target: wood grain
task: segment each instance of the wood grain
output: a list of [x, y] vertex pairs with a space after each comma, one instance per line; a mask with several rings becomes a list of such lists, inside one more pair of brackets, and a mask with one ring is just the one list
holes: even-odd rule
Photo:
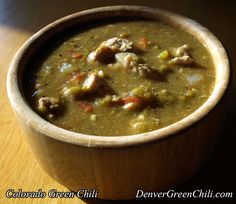
[[[81, 1], [71, 0], [70, 2], [61, 0], [47, 1], [40, 2], [27, 0], [23, 1], [9, 0], [1, 0], [0, 3], [0, 103], [0, 197], [0, 203], [60, 203], [71, 203], [71, 200], [56, 199], [32, 200], [9, 200], [5, 198], [5, 191], [10, 188], [29, 190], [35, 190], [42, 188], [46, 191], [53, 188], [63, 191], [65, 188], [50, 178], [38, 165], [29, 148], [10, 108], [6, 95], [5, 82], [8, 66], [14, 54], [26, 39], [39, 29], [56, 19], [65, 15], [87, 8], [112, 4], [131, 4], [133, 1], [105, 1]], [[233, 68], [235, 68], [236, 62], [235, 54], [236, 52], [236, 41], [235, 37], [236, 29], [234, 25], [236, 17], [235, 8], [235, 3], [229, 2], [223, 5], [221, 1], [199, 1], [195, 0], [189, 1], [175, 1], [165, 0], [159, 1], [145, 0], [145, 2], [140, 0], [135, 4], [147, 5], [171, 10], [185, 15], [197, 20], [207, 27], [221, 39], [228, 51], [232, 61]], [[227, 127], [227, 132], [222, 138], [214, 157], [201, 173], [179, 189], [192, 189], [197, 187], [204, 188], [216, 188], [222, 190], [233, 190], [233, 177], [235, 170], [233, 163], [233, 150], [235, 142], [235, 138], [233, 132], [235, 130], [233, 120], [235, 120], [235, 94], [231, 94], [230, 102], [231, 106]], [[88, 202], [97, 203], [103, 203], [100, 201], [83, 201], [79, 199], [74, 199], [72, 203], [83, 203]], [[233, 87], [236, 88], [235, 77], [234, 71], [233, 82]], [[33, 10], [37, 7], [37, 11]]]

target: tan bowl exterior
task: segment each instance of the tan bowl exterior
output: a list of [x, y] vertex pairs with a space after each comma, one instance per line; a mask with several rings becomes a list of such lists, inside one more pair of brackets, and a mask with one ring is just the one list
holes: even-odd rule
[[[46, 172], [53, 178], [71, 190], [88, 189], [97, 189], [99, 199], [134, 199], [137, 189], [148, 191], [161, 191], [169, 189], [179, 184], [189, 178], [200, 168], [213, 152], [214, 146], [221, 127], [223, 102], [219, 103], [227, 87], [229, 79], [229, 65], [227, 56], [223, 47], [214, 35], [196, 22], [182, 16], [162, 10], [136, 6], [112, 6], [89, 10], [70, 15], [55, 22], [42, 29], [28, 40], [17, 53], [12, 62], [8, 73], [7, 86], [8, 95], [13, 109], [22, 128], [26, 134], [29, 143], [36, 158]], [[49, 123], [32, 111], [22, 95], [21, 90], [22, 72], [28, 60], [39, 47], [54, 34], [71, 26], [91, 20], [111, 16], [141, 16], [153, 19], [159, 19], [188, 31], [203, 43], [209, 51], [216, 68], [216, 80], [215, 87], [211, 96], [199, 109], [182, 120], [165, 128], [142, 134], [129, 136], [111, 137], [94, 136], [75, 133], [59, 128]]]

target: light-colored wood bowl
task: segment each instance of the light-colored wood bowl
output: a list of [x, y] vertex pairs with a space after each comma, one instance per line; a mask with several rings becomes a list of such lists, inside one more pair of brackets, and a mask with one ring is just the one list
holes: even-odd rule
[[[111, 6], [88, 10], [67, 16], [50, 24], [32, 36], [19, 50], [13, 59], [8, 72], [7, 85], [8, 96], [12, 107], [36, 158], [43, 168], [51, 177], [71, 190], [88, 189], [98, 189], [98, 198], [107, 199], [131, 199], [135, 197], [137, 188], [147, 191], [162, 191], [174, 187], [189, 178], [200, 168], [213, 152], [214, 146], [221, 128], [223, 108], [222, 98], [228, 85], [229, 77], [229, 63], [225, 50], [217, 38], [205, 28], [194, 21], [185, 17], [169, 12], [157, 9], [135, 6]], [[22, 73], [34, 53], [47, 41], [57, 33], [85, 22], [89, 24], [92, 20], [123, 16], [141, 17], [163, 21], [187, 31], [203, 43], [211, 55], [216, 71], [216, 80], [212, 94], [204, 104], [185, 118], [169, 126], [150, 132], [129, 136], [107, 137], [82, 134], [73, 132], [57, 127], [46, 121], [38, 115], [31, 109], [24, 96], [22, 88]]]

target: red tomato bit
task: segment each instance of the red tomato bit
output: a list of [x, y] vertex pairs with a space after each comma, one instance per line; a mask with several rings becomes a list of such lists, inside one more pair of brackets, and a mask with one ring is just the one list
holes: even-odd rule
[[84, 56], [80, 53], [73, 53], [72, 56], [72, 58], [76, 59], [80, 59]]
[[145, 38], [143, 37], [139, 39], [138, 42], [138, 47], [145, 50], [147, 48], [148, 44], [148, 40]]
[[91, 103], [85, 102], [80, 102], [79, 105], [82, 110], [88, 113], [94, 112], [93, 111], [93, 105]]
[[142, 104], [143, 102], [142, 98], [134, 96], [128, 96], [121, 99], [121, 101], [125, 104], [129, 103], [133, 103]]

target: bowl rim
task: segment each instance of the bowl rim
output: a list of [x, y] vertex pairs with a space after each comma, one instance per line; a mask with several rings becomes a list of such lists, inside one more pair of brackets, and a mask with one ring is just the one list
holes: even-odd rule
[[[40, 30], [28, 39], [17, 52], [13, 58], [8, 71], [7, 78], [7, 92], [10, 103], [17, 116], [24, 120], [28, 127], [44, 135], [63, 142], [89, 147], [99, 147], [114, 148], [141, 145], [142, 144], [157, 141], [168, 138], [192, 126], [204, 118], [209, 112], [215, 108], [224, 94], [228, 85], [230, 72], [228, 58], [225, 49], [219, 40], [209, 30], [193, 20], [175, 13], [160, 9], [141, 6], [125, 5], [120, 5], [118, 6], [108, 6], [85, 10], [69, 15], [51, 23]], [[173, 24], [174, 26], [178, 26], [191, 34], [204, 44], [211, 56], [216, 70], [216, 81], [212, 92], [209, 98], [196, 110], [184, 118], [168, 126], [152, 131], [140, 134], [119, 136], [104, 136], [90, 135], [74, 132], [55, 126], [38, 115], [26, 102], [20, 91], [18, 81], [19, 81], [18, 72], [19, 67], [24, 57], [24, 55], [39, 38], [49, 31], [53, 33], [52, 35], [56, 34], [55, 28], [59, 27], [63, 24], [67, 24], [74, 19], [82, 18], [92, 14], [106, 13], [107, 12], [115, 12], [114, 16], [121, 15], [125, 16], [124, 12], [139, 12], [140, 17], [149, 17], [154, 19], [157, 18], [163, 20], [169, 24]], [[130, 16], [139, 17], [132, 14]]]

